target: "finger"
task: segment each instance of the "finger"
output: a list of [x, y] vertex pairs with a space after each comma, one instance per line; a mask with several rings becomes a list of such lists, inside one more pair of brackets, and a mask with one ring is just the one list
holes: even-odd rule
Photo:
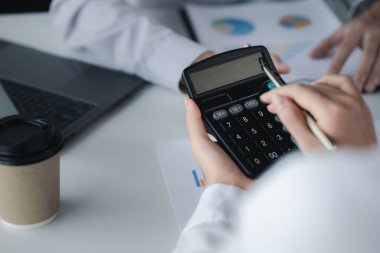
[[271, 57], [277, 70], [280, 74], [285, 74], [290, 72], [290, 67], [283, 63], [281, 58], [277, 54], [273, 53], [271, 53]]
[[216, 53], [212, 51], [206, 51], [200, 55], [194, 62], [194, 63], [198, 63], [199, 62], [215, 55]]
[[195, 103], [192, 99], [187, 98], [186, 100], [185, 98], [186, 118], [186, 124], [188, 131], [189, 136], [191, 144], [197, 144], [207, 141], [205, 142], [210, 141], [201, 118], [201, 113], [199, 109]]
[[338, 47], [338, 48], [332, 60], [332, 62], [329, 71], [331, 73], [339, 73], [343, 65], [356, 46], [360, 43], [360, 38], [355, 31], [350, 31], [343, 39]]
[[380, 38], [379, 34], [376, 29], [376, 31], [374, 32], [369, 32], [365, 33], [363, 40], [363, 51], [361, 56], [356, 74], [356, 79], [360, 90], [363, 90], [365, 85], [368, 80], [371, 71], [377, 59], [380, 42]]
[[357, 86], [356, 87], [355, 83], [352, 78], [346, 75], [339, 75], [334, 74], [330, 75], [326, 75], [315, 81], [311, 84], [322, 83], [329, 85], [338, 89], [348, 94], [355, 96], [361, 96]]
[[269, 104], [272, 100], [274, 95], [278, 95], [286, 97], [292, 100], [301, 107], [311, 113], [317, 118], [318, 115], [321, 115], [329, 109], [325, 107], [329, 104], [330, 100], [319, 92], [317, 87], [314, 87], [310, 85], [300, 84], [293, 84], [291, 85], [286, 85], [279, 88], [274, 89], [263, 94], [260, 98], [262, 101]]
[[377, 60], [372, 70], [371, 75], [368, 82], [365, 87], [365, 91], [371, 93], [375, 91], [376, 89], [380, 84], [380, 55], [378, 55]]
[[303, 113], [300, 108], [287, 98], [276, 95], [273, 98], [270, 107], [273, 112], [277, 114], [281, 121], [296, 140], [299, 148], [303, 151], [308, 151], [323, 148], [319, 141], [313, 134], [308, 127]]
[[342, 33], [343, 35], [342, 29], [338, 29], [337, 31], [322, 41], [314, 48], [310, 51], [309, 56], [313, 58], [320, 58], [326, 56], [332, 48], [339, 44], [342, 39]]

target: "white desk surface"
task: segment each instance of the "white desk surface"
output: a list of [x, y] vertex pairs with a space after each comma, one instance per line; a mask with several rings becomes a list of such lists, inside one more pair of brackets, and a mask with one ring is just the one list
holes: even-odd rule
[[[155, 152], [156, 143], [160, 141], [187, 137], [184, 122], [183, 95], [166, 90], [152, 85], [93, 124], [67, 146], [62, 153], [61, 166], [61, 208], [59, 216], [53, 223], [39, 229], [22, 231], [9, 229], [0, 224], [0, 252], [5, 253], [15, 252], [19, 253], [64, 252], [170, 252], [175, 244], [179, 233], [165, 184]], [[62, 56], [78, 57], [64, 46], [60, 38], [60, 34], [52, 24], [47, 14], [24, 14], [20, 15], [0, 15], [0, 38], [6, 39]], [[380, 119], [380, 94], [364, 96], [373, 112], [375, 119]], [[159, 17], [170, 20], [167, 16], [157, 11]], [[183, 33], [182, 27], [176, 26]]]
[[[144, 89], [130, 100], [123, 104], [88, 128], [64, 148], [61, 161], [61, 209], [58, 217], [53, 223], [39, 229], [22, 231], [6, 229], [0, 222], [0, 253], [81, 252], [92, 252], [171, 252], [176, 242], [179, 232], [174, 216], [166, 186], [155, 152], [156, 143], [163, 140], [185, 138], [187, 134], [184, 124], [183, 95], [153, 85]], [[18, 15], [0, 16], [0, 38], [6, 39], [59, 55], [77, 57], [63, 45], [58, 31], [51, 23], [50, 17], [46, 14], [24, 14]]]

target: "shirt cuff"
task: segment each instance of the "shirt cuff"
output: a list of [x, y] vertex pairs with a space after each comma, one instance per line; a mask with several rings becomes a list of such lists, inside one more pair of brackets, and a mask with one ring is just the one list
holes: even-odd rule
[[371, 6], [373, 2], [373, 0], [356, 0], [352, 5], [350, 11], [350, 15], [351, 19], [352, 19], [359, 15], [363, 12], [369, 9]]
[[210, 186], [203, 192], [197, 207], [193, 215], [186, 226], [184, 231], [191, 229], [196, 226], [203, 224], [208, 224], [224, 222], [225, 223], [233, 223], [236, 215], [235, 207], [238, 201], [246, 194], [246, 190], [240, 188], [232, 185], [222, 184], [216, 184]]
[[183, 70], [194, 62], [198, 56], [208, 50], [199, 44], [174, 33], [170, 33], [169, 35], [164, 37], [153, 46], [153, 51], [147, 60], [146, 65], [146, 74], [145, 79], [155, 84], [168, 88], [172, 90], [179, 91], [179, 82], [181, 78]]

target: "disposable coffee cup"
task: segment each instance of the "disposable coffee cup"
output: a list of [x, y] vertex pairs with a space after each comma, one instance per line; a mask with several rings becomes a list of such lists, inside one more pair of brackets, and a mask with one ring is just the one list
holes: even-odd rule
[[33, 228], [45, 225], [53, 220], [57, 214], [60, 206], [60, 158], [59, 153], [63, 144], [60, 131], [56, 128], [51, 120], [47, 118], [27, 115], [8, 116], [0, 120], [0, 220], [5, 224], [15, 228]]

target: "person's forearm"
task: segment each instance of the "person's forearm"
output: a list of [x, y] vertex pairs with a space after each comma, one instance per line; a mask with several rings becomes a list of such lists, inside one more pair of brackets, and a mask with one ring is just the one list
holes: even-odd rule
[[51, 12], [57, 25], [61, 27], [64, 33], [64, 40], [69, 46], [87, 53], [116, 68], [126, 72], [136, 74], [145, 79], [157, 84], [178, 90], [178, 83], [183, 69], [192, 63], [196, 57], [203, 53], [206, 49], [195, 43], [174, 33], [169, 29], [159, 24], [153, 23], [146, 17], [140, 14], [124, 0], [54, 0], [51, 6]]
[[197, 209], [181, 234], [176, 247], [173, 253], [197, 253], [206, 252], [208, 253], [217, 252], [224, 247], [234, 232], [236, 221], [236, 212], [235, 208], [239, 202], [240, 198], [244, 195], [246, 191], [232, 185], [216, 184], [207, 188], [203, 194], [198, 205]]

